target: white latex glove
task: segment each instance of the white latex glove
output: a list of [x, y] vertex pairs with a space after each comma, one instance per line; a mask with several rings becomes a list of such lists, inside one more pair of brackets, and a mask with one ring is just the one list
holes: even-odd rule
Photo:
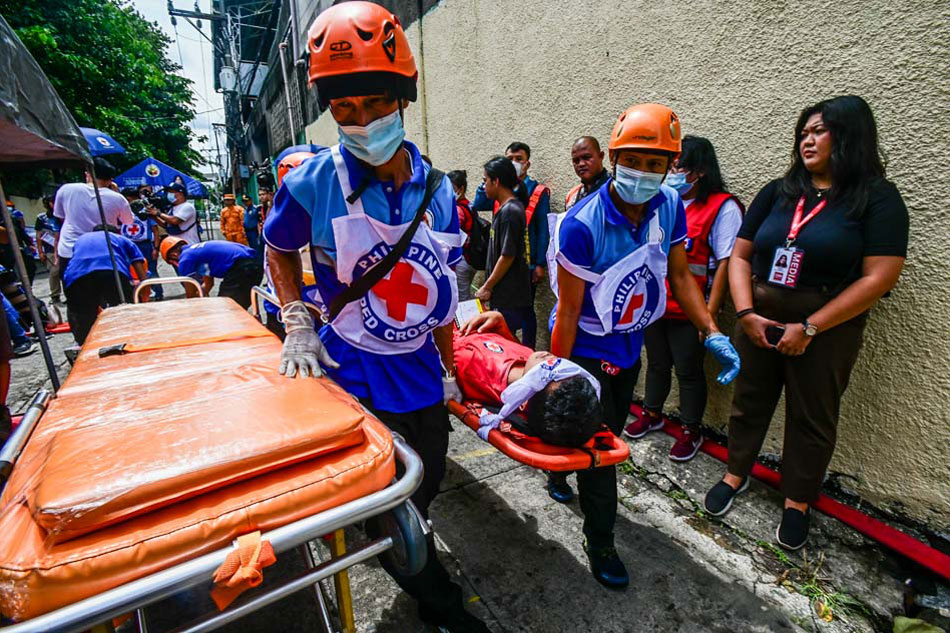
[[326, 350], [315, 330], [311, 315], [302, 301], [294, 301], [282, 307], [280, 317], [285, 326], [286, 336], [283, 344], [279, 373], [292, 378], [298, 374], [302, 377], [320, 377], [323, 373], [321, 365], [334, 369], [339, 367]]
[[463, 401], [463, 396], [461, 391], [454, 376], [450, 377], [443, 376], [442, 380], [443, 384], [443, 403], [447, 404], [450, 399], [460, 403]]

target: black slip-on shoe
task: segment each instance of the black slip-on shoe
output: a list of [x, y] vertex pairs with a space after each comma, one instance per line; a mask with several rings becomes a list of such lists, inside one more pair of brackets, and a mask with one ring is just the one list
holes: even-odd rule
[[776, 531], [776, 540], [779, 545], [784, 548], [791, 551], [798, 550], [806, 544], [808, 538], [810, 517], [810, 511], [803, 512], [794, 508], [785, 508], [783, 512], [782, 519]]
[[747, 476], [743, 481], [739, 488], [735, 489], [724, 481], [721, 480], [717, 483], [708, 491], [704, 501], [704, 508], [710, 515], [718, 517], [723, 515], [728, 512], [736, 496], [749, 488], [750, 478]]

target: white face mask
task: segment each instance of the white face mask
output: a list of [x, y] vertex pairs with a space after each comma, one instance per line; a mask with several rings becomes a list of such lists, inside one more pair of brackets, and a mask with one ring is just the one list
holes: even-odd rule
[[525, 169], [524, 163], [517, 161], [512, 160], [513, 165], [514, 165], [517, 177], [520, 179], [524, 173]]
[[614, 181], [614, 187], [620, 197], [625, 201], [631, 204], [641, 204], [651, 199], [659, 190], [665, 175], [664, 173], [645, 172], [623, 166], [618, 164], [615, 168]]
[[374, 166], [382, 165], [392, 158], [402, 145], [405, 135], [402, 119], [398, 110], [389, 115], [373, 121], [366, 126], [338, 126], [339, 141], [355, 156], [362, 161]]
[[682, 195], [684, 195], [690, 191], [696, 182], [688, 182], [686, 173], [681, 172], [679, 173], [668, 173], [666, 180], [666, 184]]

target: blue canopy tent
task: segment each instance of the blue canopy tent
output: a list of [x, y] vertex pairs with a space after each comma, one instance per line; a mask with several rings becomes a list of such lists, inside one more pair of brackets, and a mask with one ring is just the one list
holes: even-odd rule
[[179, 178], [185, 186], [189, 197], [196, 198], [208, 198], [208, 192], [202, 183], [152, 157], [147, 157], [139, 163], [115, 178], [114, 181], [120, 189], [128, 187], [137, 187], [143, 185], [149, 185], [156, 189], [164, 187]]

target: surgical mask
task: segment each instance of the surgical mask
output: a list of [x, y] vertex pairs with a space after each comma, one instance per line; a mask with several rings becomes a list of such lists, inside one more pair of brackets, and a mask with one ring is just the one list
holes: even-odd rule
[[696, 182], [687, 182], [686, 173], [671, 173], [666, 176], [666, 184], [677, 191], [680, 195], [684, 195], [691, 190], [695, 183]]
[[176, 202], [177, 198], [175, 194], [171, 192], [166, 193], [166, 198], [169, 202], [174, 203]]
[[365, 126], [339, 126], [339, 140], [356, 158], [373, 166], [379, 166], [389, 161], [402, 145], [405, 135], [401, 116], [398, 110], [391, 114], [376, 120]]
[[623, 166], [617, 165], [615, 169], [614, 180], [614, 187], [620, 197], [629, 204], [641, 204], [652, 198], [659, 190], [665, 174], [659, 173], [645, 172]]
[[520, 179], [524, 172], [524, 167], [525, 167], [524, 163], [517, 161], [512, 161], [516, 172], [517, 177]]

